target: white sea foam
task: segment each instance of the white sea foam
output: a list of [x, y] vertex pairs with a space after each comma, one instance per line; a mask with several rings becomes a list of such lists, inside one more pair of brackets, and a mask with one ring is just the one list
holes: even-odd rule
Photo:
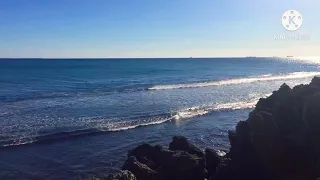
[[113, 124], [109, 125], [106, 127], [100, 128], [104, 131], [108, 131], [112, 132], [119, 131], [123, 131], [136, 128], [138, 127], [152, 125], [161, 124], [168, 121], [172, 120], [172, 117], [168, 118], [156, 118], [155, 120], [148, 122], [143, 122], [143, 121], [139, 123], [138, 121], [136, 124], [129, 125], [121, 124]]
[[259, 76], [261, 77], [271, 77], [273, 75], [271, 74], [268, 74], [264, 75]]
[[161, 85], [149, 88], [149, 90], [170, 90], [174, 89], [191, 88], [207, 87], [212, 86], [222, 86], [229, 85], [244, 84], [257, 82], [270, 81], [283, 80], [298, 79], [311, 77], [320, 75], [320, 72], [295, 72], [293, 73], [277, 75], [273, 75], [273, 76], [269, 75], [256, 77], [242, 78], [225, 80], [208, 82], [185, 84]]
[[212, 110], [217, 111], [230, 110], [234, 110], [250, 108], [256, 107], [255, 106], [258, 101], [259, 100], [253, 100], [255, 101], [244, 102], [240, 102], [230, 103], [220, 104], [212, 108]]
[[[146, 121], [144, 120], [137, 121], [124, 123], [124, 122], [112, 124], [103, 125], [98, 129], [101, 129], [101, 131], [108, 131], [112, 132], [119, 131], [123, 131], [143, 126], [154, 125], [160, 124], [173, 120], [180, 120], [189, 119], [194, 117], [201, 116], [205, 115], [211, 112], [219, 111], [234, 110], [252, 108], [254, 108], [258, 100], [256, 98], [255, 100], [249, 101], [238, 102], [232, 103], [228, 103], [218, 104], [210, 106], [201, 106], [193, 107], [185, 109], [172, 113], [172, 117], [158, 118], [160, 117], [155, 118], [151, 118]], [[266, 96], [268, 95], [263, 95]]]
[[13, 142], [8, 144], [5, 144], [1, 147], [5, 147], [18, 146], [23, 145], [30, 144], [36, 141], [33, 141], [33, 140], [29, 138], [30, 139], [25, 140], [21, 140], [19, 139]]
[[204, 109], [197, 109], [189, 108], [191, 109], [184, 110], [176, 113], [176, 115], [174, 115], [174, 119], [178, 120], [181, 119], [187, 119], [197, 116], [201, 116], [206, 114], [210, 112]]
[[222, 157], [226, 155], [226, 152], [220, 150], [216, 150], [216, 151], [218, 155], [218, 156]]
[[[234, 110], [245, 109], [254, 108], [259, 99], [257, 98], [247, 101], [243, 101], [230, 103], [224, 103], [208, 106], [199, 106], [186, 109], [182, 110], [177, 112], [173, 117], [175, 120], [188, 119], [193, 117], [202, 116], [207, 114], [211, 112], [221, 111]], [[271, 95], [271, 93], [269, 94], [264, 94], [258, 98], [267, 97]]]
[[178, 112], [174, 115], [174, 119], [179, 120], [184, 119], [188, 119], [193, 117], [202, 116], [207, 114], [211, 112], [219, 111], [234, 110], [251, 108], [255, 107], [255, 105], [257, 102], [257, 100], [253, 100], [255, 101], [243, 102], [227, 103], [219, 104], [211, 106], [202, 106], [185, 109]]

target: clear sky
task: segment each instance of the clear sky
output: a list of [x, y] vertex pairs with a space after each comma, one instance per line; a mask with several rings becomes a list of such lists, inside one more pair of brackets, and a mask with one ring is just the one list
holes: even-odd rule
[[[0, 0], [0, 57], [72, 58], [133, 57], [222, 57], [245, 56], [320, 56], [320, 0], [315, 0]], [[281, 19], [284, 12], [293, 9], [298, 10], [303, 16], [303, 26], [297, 32], [289, 32], [281, 25]], [[309, 36], [310, 40], [274, 40], [274, 36], [281, 35], [293, 36], [298, 34]]]

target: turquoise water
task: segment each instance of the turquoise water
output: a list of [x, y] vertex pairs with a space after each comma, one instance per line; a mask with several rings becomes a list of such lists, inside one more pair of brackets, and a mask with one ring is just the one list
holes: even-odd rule
[[126, 151], [140, 143], [145, 142], [167, 145], [173, 135], [184, 135], [200, 147], [209, 146], [217, 149], [226, 150], [229, 146], [227, 138], [227, 131], [233, 128], [239, 120], [244, 120], [259, 98], [266, 96], [285, 82], [291, 86], [309, 82], [313, 76], [320, 74], [318, 64], [306, 63], [298, 61], [269, 58], [244, 58], [194, 59], [83, 59], [79, 60], [7, 59], [0, 59], [0, 179], [64, 179], [68, 177], [76, 178], [91, 174], [102, 174], [107, 173], [120, 166], [126, 155]]

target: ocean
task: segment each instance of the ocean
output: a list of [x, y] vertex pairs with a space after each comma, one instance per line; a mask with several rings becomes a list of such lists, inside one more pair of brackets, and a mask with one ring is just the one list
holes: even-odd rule
[[285, 82], [291, 86], [309, 83], [313, 76], [320, 75], [319, 63], [295, 60], [274, 58], [207, 58], [165, 59], [0, 59], [0, 179], [31, 179], [82, 179], [93, 175], [102, 176], [118, 169], [126, 158], [127, 151], [142, 143], [161, 144], [167, 147], [173, 135], [184, 135], [193, 143], [201, 148], [208, 147], [224, 151], [228, 149], [229, 145], [227, 131], [235, 128], [238, 121], [247, 119], [249, 113], [260, 98], [268, 96]]

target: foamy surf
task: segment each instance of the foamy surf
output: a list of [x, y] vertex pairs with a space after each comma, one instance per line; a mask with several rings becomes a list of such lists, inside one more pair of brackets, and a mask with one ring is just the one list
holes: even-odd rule
[[208, 87], [213, 86], [223, 86], [230, 85], [245, 84], [257, 82], [270, 81], [282, 80], [299, 79], [311, 77], [320, 75], [320, 72], [295, 72], [293, 73], [277, 75], [263, 75], [258, 77], [254, 77], [242, 78], [225, 80], [209, 82], [198, 83], [184, 84], [167, 85], [163, 85], [155, 86], [148, 89], [150, 90], [171, 90], [175, 89], [192, 88]]
[[176, 120], [187, 119], [199, 116], [202, 116], [207, 114], [211, 112], [225, 111], [232, 110], [247, 109], [254, 108], [257, 103], [259, 99], [259, 98], [263, 98], [267, 97], [271, 95], [271, 93], [262, 95], [258, 98], [252, 99], [252, 100], [236, 102], [232, 103], [225, 103], [212, 105], [206, 106], [199, 106], [185, 109], [177, 112], [173, 117]]
[[[214, 112], [234, 110], [254, 108], [256, 103], [257, 103], [258, 99], [252, 99], [252, 100], [236, 102], [232, 103], [224, 103], [212, 105], [208, 105], [193, 107], [174, 112], [170, 114], [162, 115], [158, 115], [155, 117], [151, 117], [147, 119], [139, 119], [132, 121], [114, 123], [100, 124], [99, 126], [87, 129], [71, 131], [69, 132], [61, 132], [35, 137], [27, 137], [14, 140], [4, 141], [0, 142], [0, 148], [10, 147], [29, 144], [36, 143], [43, 143], [55, 141], [82, 136], [100, 133], [111, 132], [124, 131], [140, 127], [165, 123], [173, 120], [178, 121], [206, 115]], [[265, 97], [271, 94], [266, 94], [259, 97]]]
[[246, 109], [250, 108], [254, 108], [256, 104], [259, 101], [257, 100], [250, 102], [238, 102], [232, 103], [220, 104], [213, 108], [211, 109], [215, 111], [231, 110]]
[[30, 144], [36, 142], [32, 140], [18, 140], [12, 143], [4, 144], [3, 147], [8, 147], [17, 146]]
[[133, 124], [134, 125], [124, 125], [123, 123], [107, 125], [105, 127], [99, 128], [103, 131], [114, 132], [119, 131], [123, 131], [133, 129], [139, 127], [151, 125], [155, 125], [164, 123], [168, 121], [172, 120], [172, 117], [168, 117], [170, 118], [157, 118], [154, 120], [149, 122], [139, 121], [135, 123], [134, 121]]
[[191, 109], [193, 108], [190, 109], [181, 111], [176, 113], [177, 114], [172, 117], [177, 120], [184, 119], [188, 119], [196, 116], [200, 116], [210, 113], [204, 109]]
[[[147, 120], [141, 120], [130, 122], [123, 122], [115, 124], [111, 124], [103, 125], [100, 129], [104, 131], [123, 131], [136, 128], [139, 127], [153, 125], [161, 124], [172, 120], [180, 120], [189, 119], [195, 117], [203, 116], [213, 112], [232, 110], [246, 109], [253, 108], [254, 108], [257, 102], [258, 102], [258, 98], [250, 101], [244, 101], [231, 103], [227, 103], [219, 104], [208, 106], [201, 106], [188, 108], [175, 112], [172, 113], [172, 116], [163, 117], [151, 118]], [[269, 96], [271, 94], [267, 94], [262, 96], [263, 97]]]
[[219, 104], [211, 106], [202, 106], [185, 109], [180, 111], [176, 113], [173, 117], [176, 120], [189, 119], [195, 117], [202, 116], [208, 114], [212, 112], [224, 111], [231, 110], [236, 110], [243, 109], [254, 108], [258, 100], [253, 100], [255, 101], [243, 102], [227, 103], [223, 104]]

